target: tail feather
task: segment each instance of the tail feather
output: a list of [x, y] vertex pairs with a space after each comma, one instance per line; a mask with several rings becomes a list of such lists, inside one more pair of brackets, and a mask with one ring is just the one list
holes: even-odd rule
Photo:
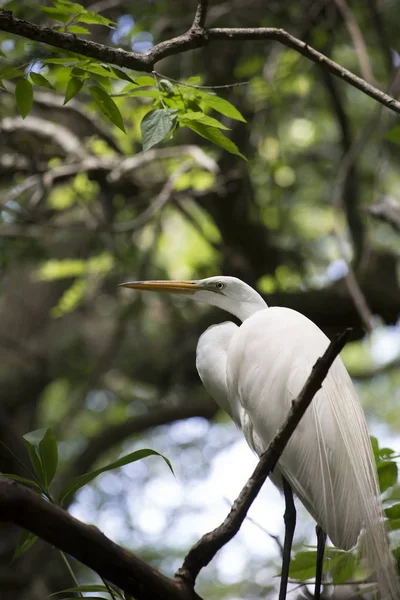
[[[342, 439], [351, 462], [355, 485], [354, 490], [354, 510], [359, 513], [363, 526], [363, 532], [361, 548], [369, 567], [374, 573], [382, 600], [400, 600], [400, 585], [395, 563], [389, 545], [384, 520], [377, 474], [374, 457], [365, 418], [349, 376], [340, 359], [334, 363], [332, 375], [333, 385], [327, 395], [338, 426], [340, 430]], [[335, 383], [341, 381], [340, 387]]]

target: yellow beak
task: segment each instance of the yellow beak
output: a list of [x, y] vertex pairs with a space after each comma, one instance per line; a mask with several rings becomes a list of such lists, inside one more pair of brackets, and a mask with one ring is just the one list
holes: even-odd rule
[[195, 293], [199, 288], [196, 281], [180, 280], [165, 281], [161, 280], [159, 281], [136, 281], [119, 284], [120, 286], [135, 289], [146, 291], [161, 292], [167, 292], [177, 294], [183, 294], [190, 295]]

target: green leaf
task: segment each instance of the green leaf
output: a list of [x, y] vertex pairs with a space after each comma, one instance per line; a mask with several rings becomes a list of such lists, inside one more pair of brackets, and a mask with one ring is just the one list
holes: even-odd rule
[[200, 111], [196, 112], [189, 111], [179, 117], [180, 123], [185, 124], [195, 121], [200, 122], [205, 125], [206, 125], [224, 130], [230, 129], [224, 125], [217, 120], [207, 115]]
[[49, 7], [44, 6], [40, 5], [39, 8], [42, 12], [46, 13], [52, 20], [59, 21], [65, 23], [69, 21], [70, 19], [70, 14], [65, 10], [57, 8]]
[[342, 552], [330, 562], [329, 569], [332, 575], [332, 579], [335, 584], [342, 584], [350, 580], [353, 576], [357, 565], [355, 556], [350, 553]]
[[132, 83], [135, 84], [135, 81], [127, 74], [121, 69], [120, 69], [116, 67], [111, 67], [111, 70], [115, 75], [118, 79], [127, 81]]
[[33, 88], [31, 83], [28, 79], [24, 78], [18, 80], [15, 91], [16, 101], [18, 110], [23, 119], [28, 115], [32, 107], [33, 99]]
[[[31, 442], [23, 436], [25, 444], [27, 448], [31, 462], [31, 463], [38, 478], [41, 483], [45, 484], [46, 478], [45, 480], [45, 475], [43, 467], [39, 455], [37, 451], [37, 445]], [[27, 437], [31, 434], [26, 434]]]
[[125, 133], [126, 133], [123, 121], [122, 116], [117, 106], [113, 100], [106, 91], [102, 88], [98, 86], [92, 86], [89, 88], [93, 98], [97, 105], [106, 117], [107, 116], [110, 120], [110, 121]]
[[51, 89], [54, 89], [54, 87], [42, 74], [33, 72], [30, 72], [30, 77], [34, 84], [37, 85]]
[[61, 64], [65, 66], [69, 66], [76, 63], [79, 60], [76, 58], [71, 58], [70, 56], [66, 56], [64, 57], [51, 57], [43, 60], [42, 62], [48, 64]]
[[77, 77], [71, 77], [68, 82], [64, 101], [64, 105], [68, 103], [80, 90], [81, 89], [83, 84], [82, 80]]
[[[304, 581], [315, 578], [316, 568], [316, 562], [317, 552], [314, 550], [297, 552], [291, 562], [290, 567], [289, 576], [297, 580]], [[341, 551], [331, 547], [326, 547], [325, 556], [323, 566], [323, 573], [329, 572], [336, 573], [335, 577], [339, 580], [344, 573], [344, 568], [348, 569], [347, 562], [349, 553]]]
[[50, 313], [53, 318], [59, 318], [75, 310], [84, 299], [86, 280], [78, 277], [70, 287], [66, 289], [55, 306], [53, 306]]
[[294, 557], [290, 562], [289, 577], [297, 580], [304, 581], [311, 579], [315, 577], [316, 565], [316, 551], [305, 551], [296, 553]]
[[371, 444], [375, 459], [376, 462], [379, 462], [379, 446], [377, 438], [374, 436], [370, 436], [370, 440]]
[[396, 504], [384, 510], [385, 515], [390, 519], [400, 519], [400, 504]]
[[58, 461], [58, 453], [57, 442], [54, 434], [51, 429], [47, 429], [45, 435], [39, 443], [39, 454], [42, 464], [44, 472], [46, 485], [49, 486], [49, 485], [53, 479], [57, 469]]
[[72, 67], [71, 73], [72, 77], [76, 77], [79, 79], [86, 79], [91, 75], [87, 71], [82, 69], [79, 67], [74, 67], [73, 69]]
[[6, 55], [0, 48], [0, 57], [6, 57]]
[[18, 482], [30, 485], [40, 490], [40, 486], [33, 480], [13, 474], [1, 473], [0, 475], [8, 479], [14, 480]]
[[241, 114], [231, 103], [226, 100], [215, 95], [204, 92], [196, 92], [201, 98], [206, 105], [223, 115], [242, 122], [246, 122], [245, 118]]
[[61, 9], [72, 14], [78, 13], [86, 10], [84, 6], [78, 3], [71, 2], [68, 0], [54, 0], [54, 2], [55, 6]]
[[139, 86], [151, 86], [155, 87], [155, 80], [153, 77], [149, 76], [140, 76], [134, 80]]
[[219, 129], [205, 125], [199, 122], [191, 122], [186, 125], [194, 131], [199, 135], [207, 139], [217, 145], [223, 148], [229, 152], [242, 158], [247, 161], [246, 157], [241, 153], [234, 142], [225, 136]]
[[0, 87], [5, 90], [6, 90], [6, 87], [5, 87], [3, 82], [0, 78]]
[[39, 537], [28, 531], [23, 531], [21, 534], [15, 550], [12, 559], [13, 562], [15, 560], [27, 551], [36, 541]]
[[111, 69], [107, 67], [100, 64], [89, 61], [85, 61], [77, 64], [75, 68], [83, 73], [85, 72], [96, 75], [99, 75], [105, 78], [107, 78], [113, 75]]
[[173, 470], [170, 462], [166, 457], [154, 450], [150, 449], [143, 449], [131, 453], [103, 467], [89, 473], [84, 474], [69, 482], [63, 489], [60, 494], [60, 502], [63, 503], [70, 499], [78, 490], [91, 481], [99, 475], [107, 471], [115, 469], [153, 455], [161, 457], [166, 463], [173, 474]]
[[91, 32], [86, 28], [81, 26], [75, 25], [68, 25], [66, 29], [67, 32], [75, 34], [91, 34]]
[[160, 109], [151, 111], [145, 115], [141, 122], [141, 129], [143, 144], [143, 150], [145, 151], [166, 138], [173, 128], [176, 120], [176, 110]]
[[396, 463], [391, 461], [392, 462], [383, 462], [377, 465], [378, 471], [378, 475], [380, 488], [382, 493], [392, 486], [397, 482], [398, 470]]
[[110, 20], [105, 17], [93, 12], [88, 11], [84, 10], [86, 11], [81, 13], [75, 16], [75, 21], [85, 23], [87, 24], [102, 25], [113, 29], [116, 25], [116, 23]]
[[389, 531], [393, 531], [398, 530], [400, 529], [400, 518], [396, 519], [391, 519], [389, 522]]
[[386, 447], [379, 449], [379, 457], [383, 460], [390, 460], [393, 455], [395, 454], [395, 450], [392, 449], [387, 447]]
[[11, 66], [7, 66], [1, 69], [0, 70], [0, 78], [3, 79], [9, 80], [13, 79], [17, 77], [21, 77], [25, 76], [24, 71]]

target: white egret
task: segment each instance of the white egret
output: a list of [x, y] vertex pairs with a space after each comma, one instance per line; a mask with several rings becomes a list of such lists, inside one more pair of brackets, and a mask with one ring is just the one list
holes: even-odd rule
[[[315, 362], [327, 349], [329, 340], [315, 324], [303, 315], [289, 308], [269, 307], [254, 289], [236, 278], [220, 276], [194, 281], [148, 281], [123, 283], [124, 288], [181, 294], [220, 308], [236, 316], [243, 324], [239, 327], [231, 321], [212, 326], [201, 335], [197, 347], [196, 365], [203, 384], [216, 401], [242, 430], [249, 445], [259, 456], [263, 453], [286, 417], [292, 402], [300, 392]], [[364, 414], [348, 372], [339, 356], [334, 362], [323, 384], [285, 449], [271, 478], [280, 489], [284, 489], [288, 501], [287, 482], [317, 523], [338, 549], [349, 550], [355, 546], [363, 529], [362, 543], [369, 567], [374, 571], [382, 599], [399, 600], [400, 594], [396, 571], [385, 533], [376, 469]], [[286, 515], [294, 509], [289, 506]]]

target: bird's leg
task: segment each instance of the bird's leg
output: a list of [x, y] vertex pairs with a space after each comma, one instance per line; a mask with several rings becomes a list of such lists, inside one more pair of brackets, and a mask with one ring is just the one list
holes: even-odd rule
[[316, 600], [320, 600], [321, 589], [323, 569], [323, 563], [324, 555], [326, 540], [326, 534], [319, 525], [316, 526], [317, 542], [317, 551], [316, 574], [315, 582], [314, 599]]
[[290, 485], [283, 476], [282, 478], [286, 509], [284, 514], [285, 530], [285, 534], [283, 552], [282, 570], [279, 596], [279, 600], [285, 600], [287, 591], [287, 586], [289, 573], [289, 569], [291, 553], [293, 537], [296, 523], [296, 511], [294, 503], [292, 490]]

